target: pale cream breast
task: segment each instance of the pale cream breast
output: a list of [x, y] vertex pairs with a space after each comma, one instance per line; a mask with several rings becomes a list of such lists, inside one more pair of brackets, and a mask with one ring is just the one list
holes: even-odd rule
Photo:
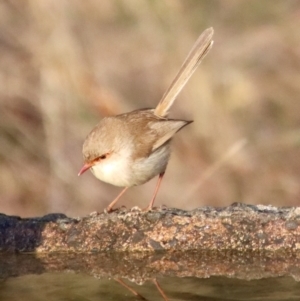
[[109, 183], [116, 186], [125, 187], [129, 187], [143, 184], [145, 183], [154, 177], [165, 171], [170, 155], [170, 146], [168, 142], [166, 144], [148, 156], [148, 157], [136, 159], [133, 163], [124, 150], [123, 150], [122, 154], [114, 154], [110, 157], [94, 165], [91, 170], [95, 177], [104, 182]]
[[123, 148], [122, 152], [117, 153], [115, 152], [111, 154], [108, 158], [100, 161], [90, 168], [95, 177], [104, 182], [117, 186], [124, 187], [128, 187], [133, 186], [131, 178], [131, 162], [130, 155], [131, 153], [129, 148]]

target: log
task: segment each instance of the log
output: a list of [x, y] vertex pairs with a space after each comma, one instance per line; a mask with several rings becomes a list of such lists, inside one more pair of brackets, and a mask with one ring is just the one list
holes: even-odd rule
[[225, 208], [202, 207], [191, 211], [187, 211], [171, 208], [160, 208], [146, 213], [135, 207], [131, 210], [121, 209], [111, 213], [94, 213], [86, 217], [78, 218], [69, 218], [62, 214], [50, 214], [40, 218], [22, 218], [0, 214], [0, 252], [35, 252], [40, 253], [63, 252], [93, 252], [112, 251], [116, 252], [127, 251], [133, 252], [138, 251], [148, 252], [161, 251], [193, 251], [197, 250], [206, 251], [220, 250], [244, 252], [249, 251], [255, 252], [264, 251], [296, 253], [300, 252], [300, 207], [280, 208], [260, 205], [256, 206], [237, 203]]

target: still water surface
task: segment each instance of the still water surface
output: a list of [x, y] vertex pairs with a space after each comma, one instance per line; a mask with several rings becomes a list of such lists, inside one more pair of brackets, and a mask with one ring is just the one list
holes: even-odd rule
[[[153, 281], [146, 281], [143, 285], [138, 285], [123, 278], [124, 283], [140, 295], [136, 297], [131, 291], [119, 282], [113, 279], [97, 279], [91, 276], [69, 272], [65, 273], [46, 273], [39, 275], [32, 275], [20, 276], [13, 278], [1, 279], [0, 286], [0, 301], [7, 301], [28, 300], [33, 301], [44, 300], [51, 301], [80, 300], [85, 301], [108, 300], [146, 300], [151, 301], [164, 300], [157, 287]], [[184, 278], [166, 277], [157, 279], [160, 287], [168, 300], [194, 301], [199, 300], [270, 300], [274, 301], [285, 300], [300, 300], [300, 283], [289, 277], [266, 278], [252, 281], [221, 277], [212, 277], [204, 279], [190, 277]]]

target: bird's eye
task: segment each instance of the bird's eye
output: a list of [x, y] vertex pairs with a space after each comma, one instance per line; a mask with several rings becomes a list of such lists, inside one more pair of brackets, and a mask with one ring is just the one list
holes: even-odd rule
[[99, 159], [101, 160], [106, 159], [107, 155], [108, 154], [104, 154], [100, 156]]

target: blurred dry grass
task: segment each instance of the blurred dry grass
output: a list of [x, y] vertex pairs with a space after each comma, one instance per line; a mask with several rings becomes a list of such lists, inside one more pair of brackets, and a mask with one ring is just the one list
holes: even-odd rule
[[[83, 215], [95, 210], [100, 211], [116, 196], [120, 189], [98, 181], [90, 173], [78, 178], [77, 174], [82, 164], [81, 148], [84, 138], [101, 117], [144, 107], [154, 107], [177, 71], [197, 36], [207, 27], [213, 26], [215, 30], [214, 47], [179, 97], [172, 110], [172, 116], [196, 120], [193, 124], [179, 133], [174, 141], [174, 151], [156, 203], [188, 209], [203, 205], [227, 205], [233, 202], [258, 203], [278, 205], [300, 205], [300, 34], [300, 2], [289, 0], [218, 1], [214, 0], [199, 1], [101, 0], [74, 1], [61, 0], [23, 1], [11, 0], [0, 3], [0, 163], [0, 212], [25, 216], [43, 214], [54, 211], [74, 215]], [[120, 203], [129, 207], [135, 205], [146, 206], [153, 192], [156, 179], [144, 185], [130, 189]]]

